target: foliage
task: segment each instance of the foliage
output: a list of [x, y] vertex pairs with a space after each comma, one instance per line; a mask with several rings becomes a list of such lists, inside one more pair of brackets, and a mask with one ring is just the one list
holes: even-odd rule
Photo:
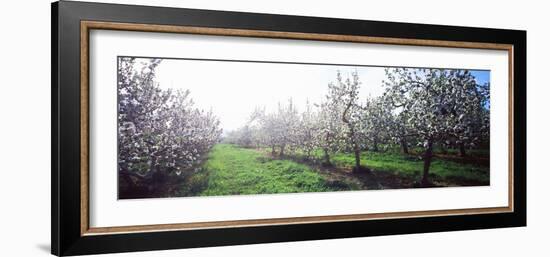
[[[359, 92], [361, 83], [357, 71], [353, 72], [345, 79], [339, 71], [335, 81], [328, 84], [327, 92], [323, 101], [312, 105], [308, 103], [304, 112], [298, 113], [291, 99], [286, 105], [280, 104], [277, 112], [266, 113], [265, 109], [257, 108], [252, 115], [251, 122], [230, 136], [238, 138], [231, 141], [243, 146], [271, 147], [273, 156], [279, 150], [278, 156], [283, 156], [287, 148], [293, 153], [299, 151], [305, 154], [304, 159], [311, 159], [311, 153], [320, 148], [323, 152], [322, 160], [326, 164], [331, 164], [330, 156], [342, 152], [353, 152], [355, 156], [354, 170], [365, 170], [361, 165], [361, 151], [368, 150], [376, 152], [383, 151], [395, 144], [399, 145], [403, 154], [409, 154], [409, 148], [419, 146], [424, 149], [422, 156], [424, 164], [423, 184], [428, 185], [428, 176], [435, 143], [445, 148], [458, 148], [463, 156], [466, 147], [472, 148], [489, 141], [489, 84], [478, 85], [474, 77], [468, 70], [389, 68], [386, 71], [386, 80], [382, 82], [385, 89], [383, 96], [360, 99]], [[381, 145], [386, 148], [380, 150]]]
[[401, 109], [399, 111], [407, 114], [406, 126], [412, 129], [418, 139], [418, 145], [424, 146], [424, 170], [422, 184], [428, 184], [428, 174], [432, 156], [434, 143], [441, 141], [449, 142], [454, 136], [456, 144], [462, 144], [466, 141], [473, 145], [481, 140], [482, 136], [487, 136], [488, 126], [488, 110], [483, 106], [488, 100], [488, 85], [477, 85], [475, 78], [468, 70], [422, 69], [395, 68], [386, 70], [387, 80], [384, 84], [386, 89], [385, 95], [394, 106]]
[[161, 61], [156, 59], [143, 63], [136, 63], [135, 58], [119, 58], [118, 81], [118, 158], [119, 176], [125, 184], [125, 188], [118, 197], [124, 198], [126, 194], [134, 194], [139, 191], [149, 195], [153, 191], [167, 189], [163, 183], [168, 175], [189, 175], [201, 164], [204, 157], [215, 143], [219, 141], [221, 131], [217, 117], [211, 112], [205, 112], [194, 107], [189, 91], [180, 91], [164, 90], [154, 81], [155, 75], [155, 69]]

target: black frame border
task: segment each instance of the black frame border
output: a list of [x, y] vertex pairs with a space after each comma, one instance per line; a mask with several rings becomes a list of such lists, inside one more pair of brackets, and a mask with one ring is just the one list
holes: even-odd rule
[[[52, 94], [52, 132], [51, 193], [52, 197], [51, 216], [51, 253], [57, 255], [75, 255], [216, 246], [325, 239], [464, 230], [526, 226], [526, 31], [417, 24], [264, 14], [158, 7], [62, 1], [52, 3], [51, 12], [52, 36], [51, 40], [52, 68], [51, 86]], [[513, 67], [513, 122], [514, 211], [509, 213], [482, 214], [338, 222], [208, 229], [81, 236], [80, 225], [80, 50], [80, 20], [223, 28], [347, 35], [397, 38], [510, 44], [514, 46]]]

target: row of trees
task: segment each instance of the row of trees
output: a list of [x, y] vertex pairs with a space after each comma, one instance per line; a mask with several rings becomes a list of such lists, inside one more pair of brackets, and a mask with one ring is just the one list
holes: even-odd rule
[[270, 147], [273, 155], [284, 155], [288, 152], [302, 151], [307, 158], [311, 158], [314, 150], [323, 150], [323, 162], [330, 166], [330, 156], [337, 152], [349, 152], [355, 155], [355, 171], [368, 170], [367, 166], [361, 166], [360, 153], [365, 150], [378, 151], [381, 145], [385, 147], [398, 145], [403, 153], [408, 154], [410, 146], [417, 146], [423, 149], [424, 170], [421, 182], [425, 185], [429, 184], [428, 175], [433, 153], [434, 144], [457, 148], [461, 154], [465, 156], [465, 149], [489, 141], [489, 84], [478, 85], [474, 76], [467, 70], [388, 68], [386, 72], [386, 80], [382, 82], [385, 90], [381, 97], [361, 99], [359, 95], [361, 83], [357, 72], [353, 72], [344, 79], [339, 71], [335, 81], [328, 84], [328, 90], [323, 101], [312, 105], [308, 103], [303, 111], [299, 112], [291, 100], [278, 106], [275, 112], [268, 112], [259, 107], [252, 113], [250, 121], [242, 128], [228, 134], [227, 141], [246, 147]]
[[118, 58], [118, 167], [119, 177], [126, 186], [124, 192], [119, 192], [119, 196], [141, 194], [150, 195], [152, 190], [156, 190], [155, 183], [165, 180], [168, 175], [188, 175], [202, 163], [202, 159], [215, 143], [219, 142], [222, 131], [220, 127], [218, 118], [211, 112], [206, 112], [195, 107], [188, 91], [163, 90], [154, 80], [155, 76], [155, 70], [162, 60], [155, 59], [144, 63], [137, 63], [135, 58]]

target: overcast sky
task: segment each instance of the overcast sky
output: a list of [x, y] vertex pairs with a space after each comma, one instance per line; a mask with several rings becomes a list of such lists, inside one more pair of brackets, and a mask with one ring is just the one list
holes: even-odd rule
[[[171, 59], [164, 59], [157, 68], [156, 79], [162, 88], [168, 88], [190, 90], [190, 95], [198, 108], [207, 110], [211, 109], [219, 117], [224, 133], [236, 129], [244, 125], [247, 121], [255, 107], [265, 107], [267, 111], [276, 110], [278, 102], [286, 102], [291, 98], [299, 110], [304, 110], [307, 100], [311, 103], [320, 103], [327, 91], [327, 83], [336, 80], [336, 73], [339, 69], [345, 79], [352, 72], [357, 70], [361, 83], [360, 97], [364, 99], [369, 96], [373, 97], [381, 95], [383, 91], [381, 82], [385, 77], [383, 67], [360, 67], [274, 63], [257, 63], [230, 61], [206, 61]], [[479, 84], [489, 80], [489, 72], [475, 72]]]

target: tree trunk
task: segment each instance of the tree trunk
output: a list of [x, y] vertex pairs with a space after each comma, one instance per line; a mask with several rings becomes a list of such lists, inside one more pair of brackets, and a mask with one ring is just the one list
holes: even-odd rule
[[447, 148], [445, 144], [446, 143], [440, 143], [440, 145], [441, 153], [446, 154], [448, 153]]
[[273, 145], [271, 146], [272, 152], [271, 150], [271, 155], [274, 156], [276, 155], [275, 146]]
[[[150, 196], [150, 192], [151, 193], [147, 187], [143, 186], [148, 184], [148, 178], [145, 177], [138, 174], [120, 170], [119, 173], [119, 183], [124, 183], [125, 187], [121, 185], [123, 184], [119, 184], [119, 189], [118, 193], [120, 198], [122, 199], [141, 198]], [[135, 178], [135, 183], [133, 178]]]
[[403, 154], [409, 154], [409, 152], [407, 142], [405, 137], [401, 138], [400, 142], [401, 146], [401, 150]]
[[125, 183], [126, 182], [129, 189], [131, 191], [135, 190], [135, 189], [137, 186], [136, 185], [129, 174], [130, 173], [124, 172], [120, 172], [119, 175], [120, 178], [124, 179]]
[[322, 149], [324, 150], [324, 162], [325, 162], [324, 164], [328, 166], [332, 165], [331, 164], [330, 160], [330, 156], [327, 148]]
[[356, 143], [354, 143], [353, 146], [354, 146], [355, 162], [356, 171], [360, 171], [360, 149], [358, 144]]
[[373, 150], [374, 152], [378, 152], [379, 151], [378, 146], [378, 140], [375, 138], [373, 142]]
[[465, 157], [466, 155], [465, 147], [463, 142], [462, 141], [459, 145], [459, 156], [461, 157]]
[[286, 145], [282, 145], [280, 150], [280, 154], [279, 154], [281, 157], [284, 156], [284, 150]]
[[428, 186], [429, 184], [429, 180], [428, 176], [429, 174], [429, 170], [433, 154], [433, 143], [431, 139], [429, 140], [428, 141], [428, 145], [426, 148], [423, 159], [424, 159], [423, 175], [422, 178], [421, 185], [424, 186]]
[[348, 126], [349, 130], [350, 130], [348, 135], [351, 140], [353, 146], [353, 150], [355, 155], [355, 166], [354, 170], [357, 172], [361, 171], [360, 160], [360, 150], [359, 145], [355, 139], [355, 129], [346, 116], [353, 103], [350, 101], [347, 105], [347, 106], [342, 116], [342, 121]]

